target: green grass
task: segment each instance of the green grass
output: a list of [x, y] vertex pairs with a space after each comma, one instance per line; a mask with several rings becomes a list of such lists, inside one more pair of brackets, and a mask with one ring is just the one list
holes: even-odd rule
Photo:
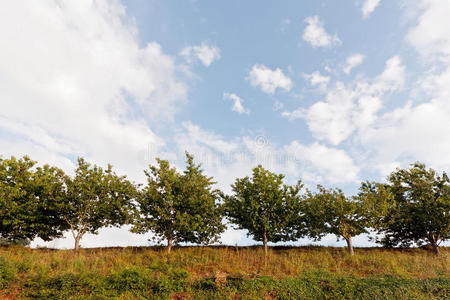
[[354, 257], [349, 256], [344, 249], [327, 247], [272, 248], [265, 260], [263, 250], [258, 247], [176, 247], [169, 256], [161, 247], [83, 249], [77, 252], [72, 250], [32, 249], [21, 247], [0, 247], [0, 299], [196, 299], [443, 299], [450, 298], [450, 248], [443, 248], [439, 257], [423, 249], [392, 250], [380, 249], [356, 249]]

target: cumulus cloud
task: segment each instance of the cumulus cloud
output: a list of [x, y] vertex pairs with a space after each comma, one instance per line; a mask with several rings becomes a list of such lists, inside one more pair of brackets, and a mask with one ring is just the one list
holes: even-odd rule
[[[450, 54], [450, 36], [446, 28], [450, 6], [446, 1], [423, 0], [406, 4], [407, 8], [415, 10], [412, 15], [418, 19], [408, 32], [406, 40], [417, 50], [418, 55], [426, 61], [425, 69], [411, 85], [415, 86], [410, 93], [408, 102], [391, 103], [395, 108], [386, 111], [381, 109], [391, 93], [401, 90], [405, 85], [405, 68], [400, 57], [395, 56], [387, 60], [383, 72], [371, 80], [364, 79], [346, 84], [338, 82], [332, 87], [328, 88], [325, 100], [316, 103], [309, 107], [283, 113], [284, 117], [305, 119], [313, 135], [317, 138], [336, 145], [348, 139], [354, 134], [352, 145], [365, 153], [362, 165], [366, 168], [376, 169], [383, 176], [400, 166], [419, 160], [434, 168], [446, 171], [450, 166], [450, 141], [447, 137], [450, 126]], [[414, 98], [416, 93], [420, 94], [420, 101]]]
[[321, 75], [320, 72], [316, 71], [310, 74], [304, 74], [304, 78], [309, 81], [312, 86], [318, 86], [324, 90], [330, 81], [330, 77], [328, 76]]
[[234, 182], [235, 178], [248, 175], [256, 165], [261, 164], [272, 171], [286, 174], [288, 178], [294, 181], [301, 177], [310, 182], [342, 183], [355, 182], [358, 178], [359, 169], [347, 153], [343, 150], [325, 146], [316, 142], [311, 144], [303, 144], [295, 140], [288, 144], [281, 146], [273, 145], [268, 138], [263, 135], [257, 135], [253, 137], [246, 135], [230, 139], [204, 129], [190, 122], [183, 123], [184, 129], [178, 133], [176, 140], [179, 149], [186, 149], [195, 155], [208, 173], [214, 175], [221, 189], [228, 192], [230, 189], [229, 185]]
[[309, 43], [314, 47], [328, 47], [338, 45], [342, 43], [336, 34], [332, 35], [326, 32], [323, 23], [318, 16], [313, 16], [305, 19], [304, 21], [308, 24], [304, 30], [303, 35], [303, 40]]
[[303, 166], [304, 170], [303, 177], [309, 178], [314, 171], [315, 174], [314, 181], [323, 182], [325, 178], [329, 182], [339, 183], [358, 182], [358, 177], [359, 167], [357, 167], [349, 156], [344, 150], [328, 147], [316, 142], [309, 145], [303, 145], [297, 141], [294, 141], [286, 147], [287, 152], [293, 155]]
[[[361, 139], [365, 146], [372, 149], [373, 155], [372, 161], [382, 172], [391, 171], [395, 166], [406, 161], [419, 160], [424, 162], [435, 168], [446, 170], [450, 167], [450, 141], [447, 137], [450, 126], [450, 68], [450, 36], [447, 29], [450, 25], [448, 17], [450, 10], [450, 3], [445, 1], [421, 0], [409, 3], [407, 8], [415, 10], [418, 21], [409, 31], [406, 39], [428, 63], [429, 70], [420, 77], [415, 84], [415, 89], [421, 91], [421, 99], [418, 104], [411, 101], [391, 111], [385, 112], [379, 119], [376, 126], [370, 128]], [[401, 71], [395, 59], [391, 64], [391, 70], [384, 73], [379, 80], [383, 82], [393, 82]]]
[[220, 49], [216, 46], [209, 45], [205, 42], [202, 42], [201, 45], [193, 46], [189, 46], [182, 49], [180, 55], [184, 56], [188, 63], [192, 63], [193, 61], [198, 60], [205, 66], [208, 67], [216, 60], [220, 59]]
[[404, 84], [405, 80], [405, 68], [403, 64], [402, 65], [402, 60], [400, 56], [394, 56], [387, 60], [385, 65], [385, 69], [381, 75], [377, 77], [375, 83], [373, 87], [376, 91], [380, 92], [384, 92], [398, 89]]
[[305, 108], [300, 107], [292, 111], [286, 111], [288, 110], [281, 112], [282, 116], [292, 121], [293, 120], [304, 118], [306, 117], [307, 111]]
[[394, 56], [386, 61], [385, 67], [382, 73], [369, 81], [364, 81], [360, 80], [346, 84], [339, 81], [327, 89], [324, 101], [319, 101], [307, 108], [299, 108], [293, 111], [286, 111], [281, 114], [290, 120], [301, 118], [305, 119], [312, 134], [316, 138], [320, 140], [325, 140], [333, 145], [337, 145], [349, 138], [356, 131], [362, 131], [375, 122], [376, 118], [376, 114], [382, 106], [381, 99], [388, 93], [398, 90], [404, 83], [404, 67], [399, 56]]
[[291, 79], [283, 73], [283, 72], [279, 67], [273, 70], [263, 65], [258, 64], [253, 66], [251, 70], [247, 79], [249, 80], [251, 85], [255, 87], [259, 87], [262, 91], [268, 94], [274, 94], [277, 89], [282, 89], [286, 91], [290, 91], [293, 85]]
[[224, 93], [223, 95], [223, 99], [233, 101], [232, 111], [234, 111], [240, 114], [250, 114], [250, 110], [249, 109], [244, 107], [243, 104], [243, 99], [240, 98], [240, 97], [233, 93]]
[[12, 153], [11, 148], [2, 148], [4, 155], [19, 153], [47, 153], [46, 157], [40, 154], [42, 161], [64, 162], [63, 166], [70, 167], [67, 157], [84, 156], [88, 159], [101, 164], [112, 163], [118, 170], [135, 178], [142, 177], [143, 162], [141, 155], [150, 145], [154, 148], [162, 146], [165, 142], [149, 128], [147, 119], [169, 119], [185, 101], [187, 88], [181, 71], [175, 63], [174, 58], [164, 53], [160, 45], [154, 42], [140, 47], [135, 24], [127, 17], [124, 6], [115, 1], [71, 1], [34, 3], [26, 1], [6, 3], [0, 13], [0, 66], [0, 96], [2, 100], [2, 109], [0, 113], [0, 130], [7, 134], [2, 137], [2, 143], [13, 143], [22, 147], [22, 151]]
[[356, 54], [351, 55], [347, 58], [345, 66], [343, 68], [343, 72], [348, 75], [349, 75], [353, 68], [357, 67], [358, 66], [363, 63], [365, 57], [364, 56], [364, 55], [358, 53]]
[[365, 18], [369, 17], [372, 12], [377, 8], [380, 3], [381, 0], [365, 0], [361, 8], [363, 18]]
[[[151, 120], [171, 119], [186, 100], [187, 88], [183, 69], [176, 65], [174, 58], [166, 54], [158, 43], [140, 44], [134, 21], [127, 16], [125, 7], [117, 1], [98, 0], [94, 1], [12, 1], [4, 4], [0, 12], [0, 94], [2, 106], [0, 113], [0, 146], [3, 155], [28, 155], [42, 163], [51, 163], [63, 168], [69, 173], [73, 172], [73, 158], [83, 156], [89, 161], [104, 166], [111, 162], [119, 174], [126, 174], [133, 180], [141, 181], [144, 176], [142, 171], [148, 162], [145, 156], [151, 149], [155, 151], [164, 146], [165, 141], [154, 133], [149, 126]], [[141, 245], [146, 243], [147, 237], [133, 235], [125, 229], [111, 229], [115, 237], [114, 244], [127, 243], [137, 239]], [[105, 245], [104, 237], [98, 236], [93, 239], [88, 238], [82, 243], [86, 246]], [[52, 246], [63, 247], [73, 240], [54, 240]]]
[[407, 41], [416, 48], [420, 55], [427, 59], [434, 58], [445, 61], [446, 63], [450, 63], [450, 36], [448, 28], [450, 28], [450, 18], [448, 18], [450, 11], [450, 1], [428, 0], [421, 0], [408, 3], [409, 7], [419, 13], [417, 24], [407, 33]]

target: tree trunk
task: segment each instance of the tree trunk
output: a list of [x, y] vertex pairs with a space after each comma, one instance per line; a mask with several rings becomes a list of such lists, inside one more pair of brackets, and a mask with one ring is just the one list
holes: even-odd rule
[[345, 239], [347, 243], [347, 249], [350, 255], [354, 255], [354, 251], [353, 249], [351, 237], [347, 237], [349, 238], [345, 238]]
[[264, 237], [263, 235], [264, 241], [263, 239], [264, 249], [265, 255], [269, 254], [268, 253], [268, 244], [267, 246], [268, 241], [266, 233], [264, 231]]
[[75, 243], [74, 248], [75, 250], [79, 250], [80, 246], [80, 241], [82, 237], [81, 233], [80, 235], [79, 233], [75, 238]]
[[174, 238], [170, 237], [168, 239], [167, 249], [167, 253], [170, 254], [172, 247], [173, 243], [173, 239]]
[[434, 254], [438, 255], [440, 253], [439, 251], [439, 247], [435, 241], [432, 241], [431, 244]]

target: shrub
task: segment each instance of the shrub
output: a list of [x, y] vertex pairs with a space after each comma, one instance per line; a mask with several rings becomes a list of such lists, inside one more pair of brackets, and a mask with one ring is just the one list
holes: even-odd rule
[[149, 274], [148, 270], [143, 269], [135, 267], [124, 269], [111, 275], [107, 279], [107, 284], [108, 288], [118, 292], [119, 294], [126, 292], [132, 292], [137, 295], [142, 295], [146, 293], [149, 289], [149, 285], [150, 281]]

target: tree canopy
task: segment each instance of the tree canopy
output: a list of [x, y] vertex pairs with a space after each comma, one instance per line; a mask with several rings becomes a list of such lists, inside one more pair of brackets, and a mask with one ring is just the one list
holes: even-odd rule
[[132, 232], [145, 233], [152, 230], [155, 235], [154, 239], [159, 241], [166, 240], [168, 246], [166, 250], [170, 253], [173, 244], [184, 242], [207, 244], [217, 241], [220, 235], [226, 227], [222, 224], [222, 206], [218, 203], [219, 197], [219, 191], [213, 188], [214, 182], [212, 177], [204, 175], [200, 165], [195, 164], [192, 155], [186, 153], [186, 170], [181, 174], [165, 160], [157, 159], [158, 166], [151, 166], [145, 172], [147, 179], [147, 184], [138, 197], [138, 212]]
[[246, 229], [251, 236], [257, 241], [263, 241], [265, 251], [267, 254], [267, 242], [274, 242], [294, 240], [298, 235], [299, 229], [298, 220], [301, 198], [299, 194], [303, 186], [300, 180], [295, 186], [289, 186], [283, 183], [284, 175], [270, 172], [260, 165], [253, 169], [253, 177], [238, 178], [232, 186], [233, 195], [225, 197], [226, 215], [231, 222], [236, 225], [238, 229]]
[[376, 226], [381, 236], [379, 242], [386, 246], [409, 246], [413, 244], [420, 245], [427, 243], [432, 247], [435, 253], [439, 252], [438, 244], [450, 238], [450, 183], [449, 178], [445, 172], [440, 175], [436, 173], [433, 169], [426, 169], [424, 164], [416, 163], [405, 169], [398, 169], [390, 174], [386, 188], [390, 191], [390, 196], [386, 198], [380, 197], [381, 192], [380, 187], [376, 190], [372, 190], [372, 194], [376, 194], [381, 201], [385, 201], [388, 206], [379, 222]]
[[65, 176], [65, 183], [66, 187], [65, 194], [59, 207], [61, 215], [71, 232], [75, 240], [75, 249], [79, 248], [81, 239], [85, 233], [97, 234], [99, 229], [106, 226], [120, 226], [130, 221], [130, 214], [133, 202], [136, 198], [137, 192], [135, 185], [127, 180], [125, 176], [120, 176], [114, 173], [110, 164], [105, 171], [96, 165], [92, 165], [86, 162], [83, 158], [79, 158], [74, 177]]
[[340, 189], [327, 189], [318, 184], [316, 194], [309, 191], [307, 193], [301, 209], [303, 218], [307, 228], [307, 233], [309, 237], [318, 240], [327, 234], [334, 234], [339, 238], [341, 237], [345, 239], [350, 255], [354, 254], [352, 242], [352, 237], [366, 232], [368, 221], [362, 204], [355, 198], [346, 197]]
[[302, 195], [303, 184], [300, 180], [294, 185], [284, 184], [284, 175], [270, 172], [260, 165], [253, 169], [252, 175], [236, 179], [231, 186], [232, 192], [229, 196], [216, 189], [214, 179], [204, 174], [200, 164], [196, 164], [192, 155], [186, 152], [186, 167], [182, 172], [171, 166], [167, 160], [156, 159], [157, 164], [144, 171], [148, 183], [143, 186], [134, 184], [125, 177], [115, 173], [110, 164], [104, 169], [79, 157], [73, 177], [65, 174], [61, 169], [48, 165], [39, 166], [27, 156], [18, 159], [14, 157], [0, 159], [0, 244], [25, 244], [38, 237], [46, 241], [63, 236], [64, 232], [71, 231], [75, 241], [75, 249], [80, 248], [80, 241], [86, 233], [96, 234], [103, 227], [132, 224], [131, 231], [137, 233], [153, 232], [155, 241], [167, 241], [167, 251], [171, 251], [173, 244], [183, 243], [210, 244], [218, 241], [221, 233], [225, 230], [224, 216], [238, 229], [245, 229], [254, 240], [262, 242], [266, 254], [269, 242], [294, 241], [305, 236], [318, 241], [328, 234], [333, 234], [347, 242], [348, 250], [353, 255], [352, 238], [360, 234], [376, 231], [377, 235], [369, 238], [388, 247], [430, 245], [435, 253], [439, 253], [439, 245], [450, 238], [450, 179], [444, 171], [442, 175], [420, 163], [392, 172], [385, 183], [363, 181], [356, 196], [348, 197], [338, 188], [328, 189], [318, 184], [316, 192], [308, 190]]
[[12, 157], [9, 159], [0, 159], [0, 237], [11, 241], [18, 240], [30, 240], [39, 237], [46, 241], [50, 240], [57, 237], [61, 237], [65, 227], [59, 216], [58, 204], [62, 198], [63, 180], [64, 174], [62, 170], [48, 165], [35, 168], [36, 162], [26, 156], [19, 159]]

